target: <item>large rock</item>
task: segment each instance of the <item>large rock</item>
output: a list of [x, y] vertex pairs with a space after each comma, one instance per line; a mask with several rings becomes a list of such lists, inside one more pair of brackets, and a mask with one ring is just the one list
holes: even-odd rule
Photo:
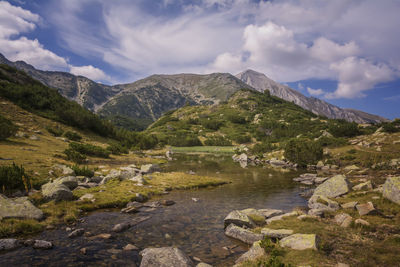
[[391, 177], [387, 179], [383, 187], [383, 192], [382, 192], [384, 197], [400, 205], [400, 177]]
[[355, 185], [352, 189], [356, 191], [362, 190], [366, 191], [368, 190], [372, 190], [373, 188], [371, 181], [366, 181], [368, 182], [361, 183], [357, 185]]
[[344, 213], [339, 213], [341, 214], [337, 214], [334, 218], [335, 223], [341, 226], [342, 227], [349, 227], [352, 221], [352, 217], [348, 214]]
[[253, 221], [244, 213], [240, 211], [236, 210], [235, 210], [231, 212], [230, 212], [224, 220], [224, 224], [226, 228], [227, 225], [234, 224], [239, 226], [243, 226], [252, 227], [255, 225]]
[[282, 215], [275, 216], [270, 218], [266, 220], [266, 223], [269, 224], [273, 222], [274, 221], [281, 220], [285, 218], [286, 217], [295, 216], [299, 215], [297, 211], [293, 211], [291, 212], [282, 214]]
[[293, 235], [286, 237], [279, 241], [280, 246], [282, 247], [286, 247], [297, 250], [301, 250], [310, 249], [317, 250], [318, 248], [318, 239], [316, 235], [314, 234], [293, 234]]
[[10, 199], [0, 194], [0, 220], [8, 218], [30, 219], [34, 219], [39, 220], [43, 219], [44, 215], [42, 211], [34, 206], [28, 199], [27, 197], [23, 197], [15, 199]]
[[277, 229], [263, 228], [261, 231], [262, 234], [267, 237], [273, 238], [280, 239], [284, 238], [293, 234], [293, 230], [287, 229]]
[[246, 229], [237, 226], [233, 224], [230, 224], [225, 230], [225, 235], [239, 240], [245, 243], [249, 244], [253, 244], [254, 242], [262, 240], [264, 236], [262, 234], [258, 234]]
[[57, 183], [62, 184], [69, 188], [71, 190], [75, 189], [78, 185], [78, 179], [74, 176], [64, 176], [66, 177], [61, 177], [53, 181], [53, 183]]
[[333, 201], [322, 195], [318, 195], [314, 194], [309, 200], [308, 202], [308, 206], [310, 209], [314, 209], [331, 211], [335, 211], [339, 209], [339, 205], [337, 202]]
[[170, 266], [179, 267], [187, 267], [194, 266], [193, 262], [192, 262], [188, 256], [183, 253], [180, 249], [171, 247], [164, 247], [160, 248], [147, 248], [140, 252], [142, 259], [140, 267], [172, 267]]
[[372, 202], [369, 202], [365, 203], [356, 205], [356, 207], [358, 211], [360, 216], [367, 215], [374, 215], [378, 214], [378, 212], [375, 208]]
[[22, 245], [20, 241], [16, 239], [0, 239], [0, 251], [4, 251], [11, 250], [15, 249], [21, 246]]
[[75, 172], [69, 167], [65, 165], [57, 164], [53, 166], [52, 165], [52, 170], [61, 175], [68, 176], [74, 176], [75, 174]]
[[345, 176], [341, 175], [337, 175], [327, 180], [317, 187], [314, 192], [314, 195], [319, 195], [324, 196], [330, 198], [334, 198], [345, 194], [349, 192], [350, 190], [350, 185], [348, 181]]
[[238, 258], [235, 262], [237, 264], [243, 263], [243, 262], [251, 260], [252, 261], [257, 259], [258, 258], [266, 255], [264, 248], [261, 247], [261, 241], [256, 241], [258, 242], [254, 242], [252, 246], [248, 251]]
[[72, 200], [74, 196], [70, 189], [68, 187], [61, 183], [53, 182], [49, 182], [51, 183], [44, 184], [41, 189], [42, 189], [42, 194], [46, 200], [54, 200], [58, 201], [65, 200]]
[[142, 165], [140, 171], [144, 174], [149, 174], [155, 172], [160, 171], [160, 169], [159, 165], [155, 164], [145, 164], [147, 165]]

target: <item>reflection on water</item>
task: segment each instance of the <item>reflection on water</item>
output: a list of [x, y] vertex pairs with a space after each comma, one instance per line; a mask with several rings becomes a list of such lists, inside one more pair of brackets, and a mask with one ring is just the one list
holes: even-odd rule
[[[197, 257], [205, 262], [218, 266], [232, 265], [235, 259], [247, 249], [246, 245], [225, 236], [223, 230], [223, 219], [232, 210], [252, 207], [257, 208], [277, 208], [290, 211], [294, 206], [301, 206], [305, 205], [305, 200], [298, 195], [299, 189], [291, 180], [297, 173], [284, 173], [259, 167], [249, 167], [245, 169], [236, 164], [227, 156], [207, 155], [196, 155], [192, 156], [174, 155], [178, 160], [171, 161], [164, 169], [168, 171], [193, 171], [200, 175], [208, 175], [229, 178], [233, 183], [215, 188], [203, 189], [188, 191], [175, 191], [164, 197], [176, 201], [175, 205], [130, 215], [113, 212], [97, 212], [83, 218], [83, 222], [78, 223], [77, 227], [82, 227], [93, 234], [109, 233], [113, 225], [130, 219], [137, 216], [152, 215], [151, 219], [131, 228], [123, 233], [115, 234], [111, 240], [90, 240], [84, 236], [73, 239], [68, 239], [66, 230], [60, 229], [46, 232], [41, 234], [36, 238], [49, 240], [54, 242], [55, 248], [48, 251], [35, 251], [30, 248], [24, 248], [5, 254], [1, 255], [0, 266], [10, 262], [14, 265], [38, 265], [57, 266], [61, 265], [86, 266], [102, 265], [107, 266], [123, 266], [138, 264], [138, 252], [121, 250], [128, 243], [134, 244], [141, 249], [152, 246], [175, 246], [180, 248], [192, 257]], [[79, 252], [82, 247], [88, 248], [85, 256]], [[196, 203], [193, 198], [199, 199]]]

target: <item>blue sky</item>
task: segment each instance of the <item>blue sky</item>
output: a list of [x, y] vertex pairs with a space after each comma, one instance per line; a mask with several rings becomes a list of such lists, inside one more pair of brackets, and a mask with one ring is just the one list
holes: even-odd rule
[[23, 60], [40, 69], [65, 71], [88, 77], [96, 81], [111, 84], [131, 82], [155, 73], [197, 73], [228, 72], [235, 74], [246, 69], [252, 69], [264, 73], [272, 79], [287, 84], [308, 96], [317, 97], [344, 108], [355, 108], [392, 119], [400, 116], [400, 56], [398, 52], [400, 45], [400, 1], [352, 0], [291, 0], [269, 1], [243, 0], [113, 0], [10, 0], [0, 2], [0, 52], [11, 60]]

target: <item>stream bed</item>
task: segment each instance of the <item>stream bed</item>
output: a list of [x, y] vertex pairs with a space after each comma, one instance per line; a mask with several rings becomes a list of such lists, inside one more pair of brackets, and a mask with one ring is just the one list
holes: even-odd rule
[[[217, 266], [231, 266], [238, 257], [248, 249], [247, 245], [225, 236], [223, 219], [231, 210], [250, 208], [273, 208], [289, 211], [298, 206], [306, 206], [306, 200], [298, 195], [302, 188], [291, 179], [300, 173], [294, 172], [282, 172], [273, 169], [258, 167], [241, 168], [238, 164], [233, 162], [230, 156], [206, 154], [195, 155], [174, 154], [176, 159], [168, 163], [162, 168], [166, 171], [194, 172], [199, 175], [206, 175], [227, 178], [233, 183], [211, 188], [192, 190], [176, 190], [165, 196], [152, 198], [151, 202], [158, 199], [166, 199], [175, 201], [175, 205], [151, 209], [134, 214], [121, 214], [118, 210], [100, 211], [91, 213], [81, 219], [74, 228], [82, 228], [94, 235], [105, 233], [111, 233], [111, 229], [114, 225], [139, 216], [151, 216], [151, 218], [121, 233], [113, 233], [111, 239], [93, 239], [83, 236], [70, 239], [66, 230], [66, 226], [53, 230], [45, 231], [34, 238], [52, 241], [55, 247], [50, 250], [36, 250], [26, 247], [0, 255], [0, 266], [139, 266], [138, 251], [125, 251], [121, 248], [130, 243], [136, 245], [140, 250], [149, 247], [175, 246], [181, 249], [192, 258], [196, 257], [207, 263]], [[80, 252], [81, 248], [86, 248], [86, 255]]]

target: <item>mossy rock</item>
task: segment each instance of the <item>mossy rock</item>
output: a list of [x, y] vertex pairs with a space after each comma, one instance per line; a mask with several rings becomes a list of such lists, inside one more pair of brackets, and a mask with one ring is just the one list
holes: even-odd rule
[[388, 199], [400, 205], [400, 177], [391, 177], [387, 179], [383, 187], [383, 196]]

